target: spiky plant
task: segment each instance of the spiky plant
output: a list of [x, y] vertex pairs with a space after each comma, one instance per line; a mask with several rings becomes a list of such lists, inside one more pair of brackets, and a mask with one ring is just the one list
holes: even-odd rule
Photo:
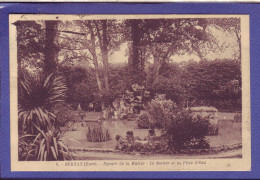
[[89, 127], [88, 126], [87, 134], [86, 132], [87, 141], [92, 142], [103, 142], [111, 140], [110, 134], [109, 130], [100, 126], [93, 125]]
[[41, 130], [36, 126], [35, 126], [39, 132], [34, 141], [38, 141], [38, 143], [36, 143], [35, 153], [38, 161], [45, 161], [60, 160], [64, 160], [68, 159], [65, 157], [69, 157], [71, 159], [73, 159], [70, 152], [69, 148], [63, 143], [61, 135], [62, 135], [60, 131], [58, 130], [48, 130], [46, 133]]
[[51, 129], [53, 125], [55, 118], [55, 114], [53, 113], [53, 109], [54, 105], [65, 100], [67, 87], [63, 80], [61, 76], [56, 76], [53, 74], [45, 75], [47, 74], [31, 74], [27, 73], [27, 74], [24, 73], [20, 75], [19, 80], [18, 92], [19, 128], [22, 134], [26, 133], [27, 134], [36, 134], [37, 131], [33, 123], [38, 127], [45, 132], [49, 129]]
[[64, 160], [66, 156], [70, 155], [68, 147], [64, 145], [60, 136], [61, 132], [55, 125], [56, 117], [54, 113], [54, 107], [57, 103], [65, 101], [66, 96], [66, 92], [67, 88], [65, 83], [61, 77], [54, 74], [37, 74], [23, 73], [21, 72], [19, 76], [18, 87], [18, 118], [20, 134], [19, 141], [19, 160]]
[[60, 160], [73, 159], [71, 153], [69, 149], [63, 142], [62, 134], [59, 130], [55, 129], [49, 130], [45, 132], [40, 129], [35, 125], [34, 125], [38, 131], [38, 135], [24, 135], [19, 137], [19, 146], [18, 150], [19, 156], [19, 160], [26, 161], [32, 161], [30, 160], [39, 161], [47, 161]]

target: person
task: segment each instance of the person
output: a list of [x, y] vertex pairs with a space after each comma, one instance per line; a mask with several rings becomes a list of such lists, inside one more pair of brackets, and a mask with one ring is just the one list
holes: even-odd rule
[[115, 138], [117, 142], [116, 143], [116, 149], [118, 150], [122, 150], [126, 148], [127, 147], [126, 142], [123, 138], [124, 137], [119, 136], [121, 135], [116, 135], [116, 138]]
[[128, 142], [129, 143], [133, 143], [134, 139], [133, 131], [127, 131], [126, 135], [126, 139]]
[[150, 129], [149, 131], [148, 129], [148, 136], [144, 139], [149, 141], [153, 140], [154, 136], [155, 138], [155, 133], [154, 129]]

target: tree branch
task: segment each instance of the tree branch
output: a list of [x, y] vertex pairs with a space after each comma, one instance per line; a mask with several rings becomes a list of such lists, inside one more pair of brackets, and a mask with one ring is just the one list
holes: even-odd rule
[[[83, 33], [71, 31], [63, 31], [55, 30], [55, 32], [59, 32], [73, 34], [85, 36], [87, 33]], [[54, 30], [47, 29], [43, 29], [43, 30], [47, 31], [45, 30], [52, 31]]]

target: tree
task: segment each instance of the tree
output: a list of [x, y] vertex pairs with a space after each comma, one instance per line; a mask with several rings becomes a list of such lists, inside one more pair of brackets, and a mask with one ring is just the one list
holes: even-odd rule
[[92, 61], [95, 71], [97, 83], [99, 88], [99, 92], [102, 93], [104, 90], [109, 91], [109, 63], [108, 61], [109, 53], [112, 53], [114, 49], [118, 48], [118, 47], [122, 41], [122, 37], [120, 35], [121, 28], [115, 20], [89, 20], [83, 21], [79, 21], [67, 22], [63, 22], [60, 28], [64, 30], [61, 31], [72, 31], [75, 35], [66, 36], [62, 34], [60, 42], [60, 47], [64, 50], [62, 54], [66, 57], [64, 62], [69, 61], [71, 62], [77, 59], [80, 61]]
[[133, 73], [137, 73], [141, 71], [142, 69], [141, 65], [140, 50], [139, 48], [141, 40], [141, 34], [139, 26], [140, 26], [141, 20], [133, 19], [134, 20], [129, 20], [129, 21], [131, 28], [132, 47], [132, 56], [130, 61], [130, 65], [132, 69]]
[[44, 33], [42, 30], [42, 24], [36, 21], [18, 21], [13, 24], [16, 26], [17, 30], [17, 50], [18, 70], [20, 73], [21, 69], [24, 69], [39, 70], [43, 67], [44, 51], [45, 45], [44, 47], [45, 37]]
[[[184, 67], [181, 79], [182, 79], [182, 85], [184, 89], [183, 93], [185, 94], [186, 98], [189, 102], [189, 106], [201, 106], [199, 105], [208, 106], [214, 106], [219, 109], [230, 110], [235, 110], [232, 108], [237, 108], [239, 111], [239, 105], [237, 104], [241, 98], [241, 94], [239, 93], [234, 96], [230, 94], [226, 94], [229, 96], [221, 96], [224, 94], [222, 93], [219, 94], [215, 93], [228, 83], [233, 80], [238, 80], [239, 84], [241, 84], [241, 66], [239, 61], [235, 60], [230, 60], [225, 60], [204, 61], [198, 62], [190, 62], [186, 65]], [[228, 102], [231, 101], [231, 103]]]
[[241, 31], [240, 18], [210, 18], [206, 20], [208, 21], [207, 22], [208, 26], [213, 26], [213, 27], [223, 31], [225, 31], [232, 34], [236, 34], [235, 35], [237, 39], [238, 51], [238, 59], [241, 60]]
[[[178, 55], [188, 53], [188, 54], [197, 53], [199, 57], [203, 58], [203, 53], [201, 52], [200, 47], [205, 46], [212, 43], [212, 39], [206, 31], [206, 19], [145, 19], [143, 20], [128, 20], [128, 23], [131, 28], [132, 42], [133, 40], [132, 49], [133, 47], [132, 54], [132, 65], [134, 69], [144, 69], [144, 61], [152, 58], [154, 62], [152, 72], [150, 72], [150, 79], [151, 83], [158, 78], [160, 68], [163, 63], [170, 60], [173, 55], [178, 54]], [[140, 55], [144, 54], [144, 56]]]
[[57, 46], [55, 45], [56, 29], [56, 28], [58, 21], [47, 21], [49, 20], [45, 21], [45, 49], [44, 54], [45, 58], [44, 63], [44, 71], [48, 73], [54, 72], [56, 69], [57, 64], [56, 60], [57, 58], [57, 54], [59, 50]]
[[92, 46], [91, 47], [91, 51], [90, 51], [92, 55], [93, 59], [94, 66], [95, 68], [95, 72], [98, 86], [100, 91], [102, 92], [103, 90], [102, 84], [100, 80], [99, 70], [98, 61], [98, 60], [96, 52], [95, 39], [94, 31], [93, 30], [93, 26], [91, 21], [87, 22], [85, 22], [88, 28], [89, 28], [91, 41]]
[[175, 63], [170, 63], [164, 62], [161, 67], [159, 72], [160, 74], [153, 83], [151, 87], [150, 86], [150, 91], [154, 94], [158, 93], [161, 94], [165, 94], [167, 99], [169, 99], [176, 103], [178, 105], [182, 105], [184, 98], [185, 94], [184, 92], [185, 90], [182, 85], [182, 81], [181, 77], [183, 72], [179, 64]]
[[[30, 71], [38, 70], [44, 70], [44, 72], [49, 73], [53, 72], [56, 68], [56, 61], [58, 49], [55, 44], [56, 30], [57, 21], [45, 21], [44, 23], [36, 21], [18, 21], [14, 24], [17, 28], [17, 33], [18, 55], [18, 70], [30, 68]], [[42, 28], [45, 26], [45, 29]]]
[[109, 86], [108, 69], [108, 45], [107, 28], [107, 20], [101, 20], [102, 26], [102, 30], [101, 30], [103, 34], [101, 38], [101, 35], [98, 23], [99, 22], [95, 21], [95, 25], [97, 30], [97, 34], [99, 39], [100, 47], [102, 55], [104, 71], [104, 75], [105, 87], [107, 91], [109, 90]]

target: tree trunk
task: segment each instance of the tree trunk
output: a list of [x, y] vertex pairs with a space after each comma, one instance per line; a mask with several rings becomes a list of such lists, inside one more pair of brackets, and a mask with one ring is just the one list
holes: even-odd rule
[[103, 37], [103, 45], [101, 49], [102, 53], [102, 57], [104, 66], [104, 76], [105, 86], [106, 90], [109, 90], [108, 75], [108, 47], [107, 30], [107, 20], [102, 20]]
[[139, 31], [137, 30], [139, 29], [138, 26], [138, 20], [131, 20], [131, 29], [133, 44], [133, 53], [131, 66], [135, 72], [138, 72], [139, 70], [140, 59], [139, 56], [139, 51], [138, 47], [140, 43]]
[[57, 21], [45, 21], [45, 27], [46, 31], [45, 36], [45, 51], [44, 55], [45, 55], [44, 67], [44, 71], [50, 73], [56, 70], [56, 64], [55, 59], [57, 52], [57, 48], [54, 43], [54, 39], [55, 39], [56, 32], [55, 28], [57, 24]]
[[[165, 62], [168, 57], [169, 59], [169, 55], [170, 56], [173, 49], [174, 48], [172, 44], [170, 47], [169, 45], [167, 52], [158, 54], [159, 55], [153, 54], [152, 54], [154, 58], [154, 63], [153, 67], [154, 75], [154, 81], [158, 78], [159, 74], [159, 71], [161, 67], [163, 62]], [[160, 51], [158, 50], [159, 51], [155, 53], [157, 53]]]
[[153, 70], [153, 77], [154, 75], [153, 81], [154, 81], [158, 78], [159, 74], [159, 72], [161, 65], [160, 58], [158, 56], [154, 55], [153, 54], [154, 59]]
[[91, 51], [93, 58], [93, 62], [95, 69], [95, 73], [96, 79], [98, 86], [99, 90], [102, 91], [103, 91], [102, 83], [101, 82], [99, 73], [98, 69], [99, 71], [98, 65], [98, 61], [96, 52], [95, 41], [94, 33], [92, 27], [91, 22], [88, 22], [87, 24], [89, 28], [91, 35]]

